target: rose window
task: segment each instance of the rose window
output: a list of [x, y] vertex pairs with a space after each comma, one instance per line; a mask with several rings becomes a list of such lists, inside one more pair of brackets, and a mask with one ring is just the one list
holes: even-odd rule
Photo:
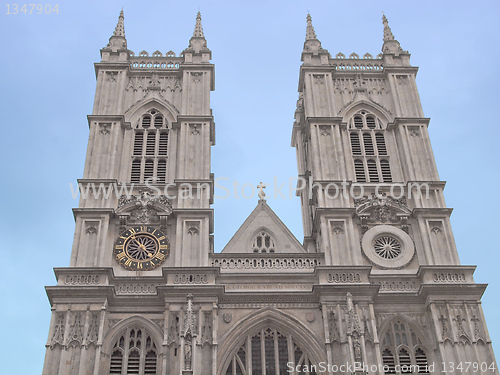
[[374, 241], [374, 245], [375, 253], [381, 257], [387, 259], [393, 259], [397, 257], [401, 254], [402, 250], [402, 246], [399, 240], [391, 236], [385, 235], [379, 237]]

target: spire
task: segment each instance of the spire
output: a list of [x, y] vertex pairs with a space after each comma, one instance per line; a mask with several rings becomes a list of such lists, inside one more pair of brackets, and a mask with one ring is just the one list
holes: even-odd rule
[[125, 37], [124, 24], [124, 16], [123, 7], [120, 13], [117, 25], [114, 32], [113, 36]]
[[199, 11], [197, 14], [195, 27], [193, 35], [193, 37], [199, 37], [204, 38], [203, 27], [202, 29], [201, 20], [201, 14]]
[[124, 13], [122, 8], [119, 15], [118, 22], [112, 36], [110, 37], [108, 45], [103, 49], [108, 50], [115, 52], [121, 50], [127, 50], [127, 42], [125, 37], [124, 22]]
[[398, 55], [401, 53], [408, 53], [407, 51], [403, 51], [401, 47], [399, 42], [395, 39], [391, 29], [389, 26], [388, 21], [384, 13], [382, 19], [384, 27], [384, 31], [382, 51], [385, 54], [393, 54]]
[[384, 30], [384, 39], [383, 37], [384, 42], [386, 42], [390, 40], [394, 40], [395, 39], [392, 32], [390, 27], [389, 26], [388, 21], [384, 13], [382, 19], [383, 20]]
[[317, 39], [314, 28], [312, 24], [312, 19], [310, 14], [308, 12], [307, 17], [307, 23], [306, 36], [306, 40], [315, 39]]
[[[307, 22], [306, 33], [306, 37], [302, 54], [302, 61], [306, 64], [311, 65], [317, 65], [328, 64], [329, 54], [327, 50], [321, 47], [321, 42], [317, 38], [314, 28], [312, 24], [312, 16], [308, 13], [306, 18]], [[319, 56], [322, 55], [322, 57]]]
[[[199, 11], [197, 14], [195, 27], [194, 30], [193, 35], [190, 40], [188, 48], [183, 52], [188, 53], [193, 53], [197, 54], [201, 52], [205, 52], [210, 53], [210, 51], [207, 47], [207, 42], [205, 38], [201, 22], [201, 14]], [[203, 62], [209, 62], [208, 61]]]

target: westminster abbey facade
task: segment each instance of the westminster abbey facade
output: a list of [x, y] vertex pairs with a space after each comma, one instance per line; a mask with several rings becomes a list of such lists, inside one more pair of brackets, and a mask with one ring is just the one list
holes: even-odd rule
[[[189, 45], [178, 57], [174, 52], [134, 53], [127, 48], [123, 11], [108, 45], [101, 50], [101, 61], [95, 64], [97, 84], [93, 111], [88, 117], [89, 137], [82, 187], [109, 184], [130, 189], [106, 198], [81, 194], [78, 208], [74, 209], [76, 228], [69, 267], [55, 269], [58, 285], [46, 287], [52, 310], [43, 375], [223, 375], [344, 374], [467, 373], [498, 374], [480, 299], [487, 285], [474, 283], [474, 266], [460, 265], [450, 223], [451, 209], [446, 207], [443, 196], [444, 183], [439, 179], [416, 84], [417, 68], [410, 64], [410, 55], [394, 37], [385, 16], [382, 51], [378, 56], [332, 55], [322, 47], [308, 15], [299, 81], [299, 94], [291, 136], [297, 154], [304, 236], [301, 244], [268, 205], [262, 190], [256, 207], [222, 251], [213, 249], [213, 213], [214, 177], [210, 168], [211, 147], [215, 145], [214, 120], [210, 106], [210, 94], [214, 87], [214, 69], [199, 15]], [[443, 364], [458, 364], [472, 362], [470, 369], [442, 368]], [[420, 194], [412, 194], [414, 186], [428, 189]]]

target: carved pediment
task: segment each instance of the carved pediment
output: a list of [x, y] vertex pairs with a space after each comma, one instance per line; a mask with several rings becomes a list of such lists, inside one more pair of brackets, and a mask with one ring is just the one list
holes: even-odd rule
[[115, 214], [120, 217], [121, 226], [135, 224], [146, 224], [161, 223], [165, 221], [168, 216], [172, 214], [172, 205], [170, 200], [164, 195], [154, 194], [154, 191], [150, 189], [143, 189], [136, 195], [124, 195], [120, 196]]
[[405, 224], [412, 211], [407, 205], [406, 198], [404, 197], [397, 199], [388, 196], [384, 193], [382, 193], [372, 197], [364, 197], [359, 199], [355, 199], [356, 215], [360, 218], [363, 223], [401, 223]]

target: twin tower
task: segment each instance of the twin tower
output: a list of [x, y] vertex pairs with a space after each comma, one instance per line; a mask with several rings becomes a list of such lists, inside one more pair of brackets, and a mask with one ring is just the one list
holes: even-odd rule
[[424, 117], [415, 81], [417, 68], [410, 65], [410, 55], [394, 37], [384, 15], [383, 51], [377, 56], [330, 55], [317, 38], [309, 14], [299, 79], [299, 94], [292, 131], [292, 146], [296, 148], [300, 181], [307, 185], [299, 191], [305, 237], [300, 243], [261, 197], [253, 211], [221, 252], [213, 246], [213, 211], [214, 177], [210, 169], [211, 146], [215, 145], [214, 121], [210, 105], [210, 93], [214, 88], [214, 69], [198, 12], [195, 29], [188, 46], [181, 54], [143, 51], [136, 55], [128, 49], [122, 11], [115, 30], [95, 67], [97, 83], [93, 112], [88, 116], [89, 138], [79, 205], [74, 211], [76, 226], [69, 268], [56, 268], [57, 286], [46, 287], [52, 310], [43, 375], [161, 374], [172, 375], [395, 374], [419, 373], [498, 374], [480, 299], [487, 285], [474, 283], [474, 267], [460, 264], [443, 195], [444, 182], [439, 179], [428, 134], [429, 119]]

